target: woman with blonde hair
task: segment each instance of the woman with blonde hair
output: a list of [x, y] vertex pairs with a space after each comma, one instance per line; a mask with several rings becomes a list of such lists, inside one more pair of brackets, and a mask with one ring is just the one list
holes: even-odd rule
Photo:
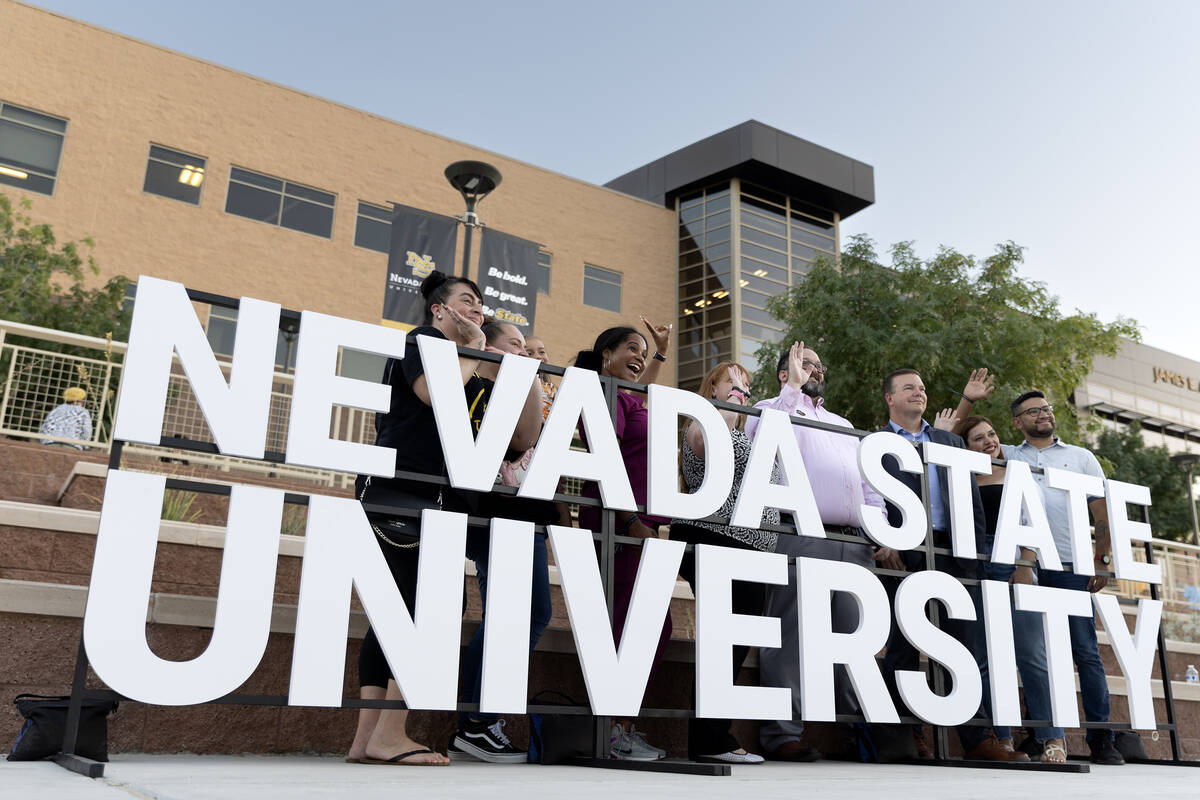
[[[676, 520], [670, 526], [670, 538], [694, 545], [699, 544], [774, 552], [778, 536], [773, 532], [733, 526], [719, 522]], [[696, 761], [746, 764], [761, 763], [764, 759], [743, 749], [730, 732], [731, 720], [694, 718], [689, 721], [689, 758]], [[731, 362], [721, 362], [708, 372], [697, 391], [710, 400], [745, 406], [749, 400], [750, 375], [741, 365]], [[729, 409], [719, 409], [732, 438], [734, 457], [734, 477], [730, 493], [723, 506], [714, 516], [728, 521], [731, 517], [751, 451], [751, 440], [745, 432], [745, 415]], [[705, 460], [705, 444], [701, 426], [691, 422], [684, 431], [682, 449], [682, 474], [685, 486], [691, 492], [698, 490], [704, 480]], [[736, 581], [732, 589], [732, 610], [734, 614], [761, 615], [765, 607], [766, 589], [765, 584]], [[680, 574], [695, 589], [695, 553], [688, 552], [681, 565]], [[735, 678], [749, 652], [749, 646], [737, 645], [733, 647], [733, 674]], [[780, 525], [780, 517], [778, 509], [766, 508], [760, 524]], [[772, 474], [773, 483], [779, 480], [777, 465]]]

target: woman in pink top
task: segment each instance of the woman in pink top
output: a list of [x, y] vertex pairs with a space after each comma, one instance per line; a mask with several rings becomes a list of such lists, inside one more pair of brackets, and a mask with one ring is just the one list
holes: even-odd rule
[[[625, 326], [610, 328], [601, 333], [590, 350], [580, 351], [575, 360], [575, 367], [593, 370], [604, 376], [646, 384], [655, 382], [669, 346], [672, 326], [655, 326], [642, 318], [657, 350], [651, 356], [647, 338], [632, 327]], [[646, 394], [622, 389], [618, 391], [614, 424], [624, 464], [637, 505], [645, 506], [647, 494], [647, 423]], [[614, 639], [619, 644], [631, 599], [641, 553], [639, 547], [619, 544], [615, 547], [613, 615]], [[611, 742], [611, 757], [632, 760], [655, 760], [666, 756], [664, 750], [648, 745], [634, 727], [625, 728], [620, 721], [615, 721]], [[658, 537], [658, 527], [671, 521], [639, 512], [616, 511], [616, 532], [621, 535], [644, 539]], [[601, 509], [595, 506], [581, 506], [579, 514], [580, 527], [600, 531]], [[650, 677], [652, 681], [672, 630], [669, 613], [664, 622]], [[589, 482], [583, 486], [582, 496], [600, 499], [597, 483]]]

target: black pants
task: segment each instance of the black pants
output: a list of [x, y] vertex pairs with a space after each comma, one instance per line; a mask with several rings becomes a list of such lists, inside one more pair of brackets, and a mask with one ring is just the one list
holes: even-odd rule
[[[738, 749], [740, 745], [730, 732], [732, 721], [728, 719], [700, 718], [689, 719], [688, 738], [688, 757], [693, 760], [698, 756], [708, 756], [720, 754]], [[753, 549], [733, 538], [704, 528], [684, 523], [673, 523], [670, 528], [670, 539], [692, 544], [713, 545], [741, 549]], [[760, 583], [733, 581], [732, 586], [732, 610], [734, 614], [762, 615], [765, 605], [767, 587]], [[695, 590], [695, 564], [694, 553], [686, 553], [680, 568], [680, 575]], [[732, 649], [733, 673], [735, 680], [750, 650], [749, 645], [735, 645]]]
[[[917, 670], [920, 666], [920, 653], [904, 636], [894, 618], [883, 661], [884, 679], [898, 711], [902, 715], [911, 714], [899, 695], [895, 675], [896, 670]], [[965, 646], [971, 654], [976, 654], [976, 621], [950, 619], [940, 607], [939, 628]], [[977, 565], [974, 560], [960, 559], [945, 555], [936, 555], [936, 569], [956, 577], [973, 579], [977, 577]], [[965, 752], [971, 750], [984, 740], [991, 732], [989, 728], [971, 725], [957, 726], [959, 739]], [[901, 554], [909, 572], [925, 569], [926, 558], [923, 551], [909, 550]], [[934, 531], [934, 543], [936, 547], [949, 549], [951, 545], [949, 534], [944, 531]], [[889, 593], [889, 599], [893, 600], [899, 580], [884, 580]], [[978, 587], [967, 586], [968, 591], [974, 596]]]

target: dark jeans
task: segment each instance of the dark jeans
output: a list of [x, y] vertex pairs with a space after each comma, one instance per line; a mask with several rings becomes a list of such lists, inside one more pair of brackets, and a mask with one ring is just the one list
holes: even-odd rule
[[[710, 718], [693, 718], [689, 720], [688, 733], [688, 755], [693, 761], [696, 757], [717, 755], [735, 750], [741, 746], [730, 732], [733, 720]], [[740, 549], [753, 549], [733, 538], [701, 527], [675, 522], [670, 529], [670, 539], [695, 544], [712, 545]], [[765, 604], [767, 586], [761, 583], [734, 581], [732, 585], [732, 610], [734, 614], [762, 615]], [[695, 590], [695, 562], [694, 553], [690, 552], [685, 555], [680, 568], [680, 575]], [[732, 649], [733, 676], [735, 680], [750, 650], [748, 645], [734, 645]]]
[[[464, 688], [464, 702], [478, 703], [481, 696], [482, 665], [487, 595], [487, 532], [482, 532], [468, 537], [467, 555], [476, 565], [478, 586], [484, 610], [484, 617], [468, 645], [462, 668], [462, 684]], [[552, 610], [548, 570], [548, 561], [546, 537], [538, 534], [534, 536], [529, 650], [532, 652], [551, 618]], [[460, 723], [470, 719], [491, 722], [498, 718], [496, 714], [475, 711], [460, 713]]]
[[[1108, 722], [1110, 713], [1110, 700], [1104, 666], [1099, 653], [1094, 616], [1068, 616], [1073, 659], [1078, 671], [1085, 720], [1089, 722]], [[1090, 577], [1069, 572], [1062, 572], [1038, 569], [1038, 585], [1086, 592]], [[1099, 729], [1087, 729], [1086, 738], [1090, 744], [1096, 735], [1112, 736], [1110, 731]], [[1072, 563], [1064, 563], [1064, 569], [1072, 569]]]
[[[902, 700], [896, 686], [895, 670], [918, 670], [920, 666], [920, 654], [905, 637], [894, 620], [887, 643], [883, 664], [884, 679], [898, 711], [903, 715], [912, 714]], [[976, 647], [976, 630], [979, 621], [949, 619], [939, 603], [939, 628], [961, 643], [978, 659]], [[935, 562], [936, 569], [958, 578], [975, 579], [979, 573], [975, 561], [938, 555]], [[971, 751], [991, 734], [991, 729], [982, 726], [961, 725], [956, 728], [964, 751]], [[901, 554], [909, 572], [925, 569], [925, 555], [923, 551], [909, 550]], [[951, 545], [948, 532], [934, 531], [934, 546], [950, 549]], [[893, 601], [898, 582], [894, 579], [885, 581], [890, 597]], [[978, 592], [978, 586], [967, 586], [973, 600]]]

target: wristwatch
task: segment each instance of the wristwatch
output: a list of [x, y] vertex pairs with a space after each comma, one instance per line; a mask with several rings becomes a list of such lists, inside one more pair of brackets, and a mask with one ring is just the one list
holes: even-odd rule
[[1109, 566], [1112, 562], [1112, 557], [1108, 554], [1103, 554], [1095, 557], [1095, 561], [1104, 565]]
[[666, 357], [661, 353], [656, 351], [653, 355], [653, 359], [662, 362], [666, 362]]

